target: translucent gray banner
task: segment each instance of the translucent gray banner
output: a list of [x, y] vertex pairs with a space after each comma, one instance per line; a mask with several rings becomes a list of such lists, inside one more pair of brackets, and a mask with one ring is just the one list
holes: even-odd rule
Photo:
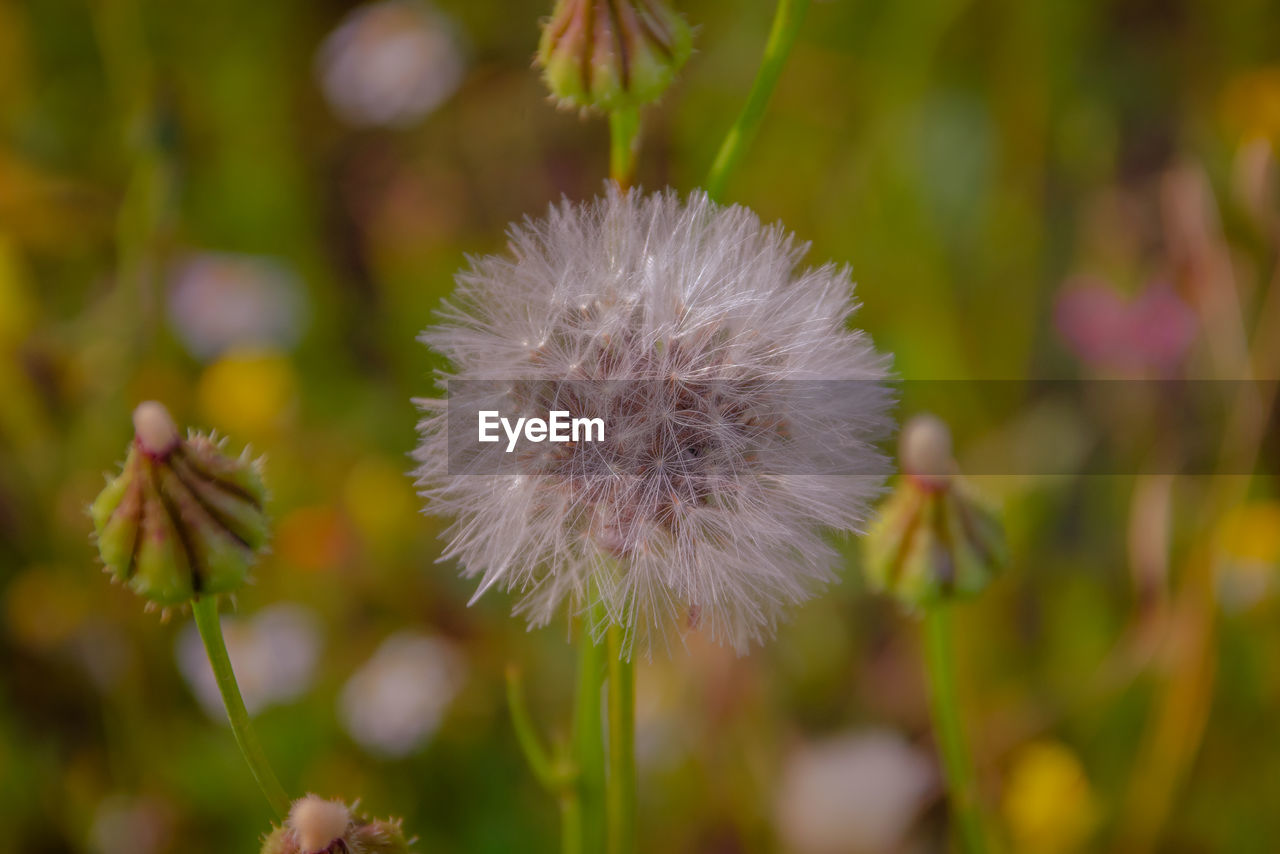
[[1273, 408], [1278, 381], [1138, 380], [959, 381], [765, 380], [746, 376], [658, 381], [512, 380], [448, 381], [446, 397], [435, 403], [434, 429], [447, 429], [448, 474], [513, 474], [644, 475], [657, 470], [709, 476], [794, 475], [880, 475], [893, 470], [898, 426], [913, 414], [930, 412], [950, 425], [961, 471], [970, 475], [1274, 474], [1280, 454], [1280, 426]]

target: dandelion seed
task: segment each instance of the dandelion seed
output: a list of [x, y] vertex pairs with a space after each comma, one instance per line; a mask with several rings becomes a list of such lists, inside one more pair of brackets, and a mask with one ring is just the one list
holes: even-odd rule
[[[596, 202], [555, 206], [544, 219], [513, 226], [507, 255], [478, 258], [458, 278], [457, 296], [423, 340], [451, 360], [450, 400], [422, 400], [419, 484], [431, 510], [455, 517], [445, 553], [480, 581], [477, 595], [495, 586], [521, 593], [518, 609], [534, 625], [547, 624], [565, 603], [578, 613], [597, 600], [627, 632], [627, 644], [650, 646], [672, 626], [695, 624], [739, 651], [773, 633], [785, 610], [831, 581], [837, 556], [824, 538], [827, 530], [860, 530], [888, 464], [873, 444], [889, 430], [886, 359], [845, 322], [856, 306], [847, 270], [831, 265], [798, 271], [805, 248], [779, 226], [765, 226], [746, 208], [717, 206], [699, 192], [683, 204], [676, 195], [611, 190]], [[520, 410], [533, 402], [557, 402], [576, 416], [604, 417], [606, 441], [531, 445], [516, 471], [457, 471], [449, 413], [481, 408]]]

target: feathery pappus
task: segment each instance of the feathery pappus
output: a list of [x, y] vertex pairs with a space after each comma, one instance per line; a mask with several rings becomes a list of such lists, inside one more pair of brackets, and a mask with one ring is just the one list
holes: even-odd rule
[[[565, 604], [576, 614], [600, 604], [607, 620], [627, 628], [627, 651], [638, 642], [645, 651], [683, 621], [740, 650], [772, 634], [784, 612], [830, 582], [837, 560], [826, 533], [861, 529], [889, 465], [874, 443], [889, 433], [891, 396], [884, 383], [890, 360], [846, 322], [857, 306], [848, 269], [831, 264], [800, 270], [807, 247], [778, 225], [765, 225], [746, 207], [717, 205], [698, 191], [683, 202], [674, 192], [621, 192], [612, 186], [594, 202], [554, 204], [545, 217], [511, 226], [507, 253], [471, 259], [451, 300], [421, 339], [452, 363], [439, 379], [448, 396], [421, 400], [418, 483], [429, 513], [454, 516], [444, 554], [481, 581], [476, 596], [495, 585], [519, 594], [517, 609], [534, 625], [547, 624]], [[500, 444], [468, 448], [461, 459], [458, 446], [476, 441], [475, 412], [488, 407], [523, 416], [552, 406], [605, 421], [603, 440], [533, 445], [507, 459]]]

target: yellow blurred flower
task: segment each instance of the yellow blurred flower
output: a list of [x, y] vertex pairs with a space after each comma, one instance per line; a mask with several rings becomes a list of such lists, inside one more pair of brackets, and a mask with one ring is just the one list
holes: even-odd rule
[[1029, 854], [1060, 854], [1080, 850], [1098, 824], [1098, 809], [1082, 764], [1069, 748], [1057, 742], [1043, 740], [1030, 743], [1019, 749], [1010, 767], [1002, 805], [1003, 814], [1015, 850]]
[[207, 423], [232, 435], [247, 440], [268, 438], [285, 426], [292, 415], [296, 404], [296, 377], [288, 359], [276, 352], [234, 352], [211, 364], [200, 378], [197, 395], [202, 414]]
[[67, 574], [47, 566], [32, 566], [12, 580], [5, 591], [5, 614], [8, 632], [13, 639], [32, 649], [46, 650], [57, 647], [73, 637], [88, 615], [90, 604], [83, 580], [69, 578]]
[[371, 456], [361, 460], [349, 471], [344, 488], [344, 501], [346, 512], [364, 538], [371, 543], [379, 545], [393, 543], [410, 527], [416, 514], [414, 493], [405, 471], [383, 458]]
[[1234, 612], [1244, 611], [1262, 601], [1274, 586], [1277, 567], [1280, 563], [1280, 502], [1270, 501], [1241, 505], [1228, 512], [1218, 527], [1216, 542], [1216, 588], [1219, 601], [1226, 610]]
[[1262, 136], [1280, 144], [1280, 66], [1267, 66], [1249, 71], [1236, 76], [1228, 84], [1222, 96], [1221, 107], [1224, 119], [1229, 128], [1244, 138]]
[[1240, 505], [1227, 514], [1220, 525], [1218, 532], [1219, 551], [1226, 557], [1233, 560], [1271, 564], [1280, 563], [1280, 502], [1272, 501]]

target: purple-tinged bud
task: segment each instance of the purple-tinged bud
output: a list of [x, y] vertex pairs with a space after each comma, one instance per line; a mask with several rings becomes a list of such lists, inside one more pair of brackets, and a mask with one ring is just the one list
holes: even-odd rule
[[232, 592], [243, 583], [253, 562], [267, 541], [269, 522], [264, 510], [265, 492], [258, 461], [224, 454], [218, 442], [197, 433], [183, 439], [164, 405], [151, 401], [140, 404], [134, 412], [135, 437], [120, 474], [108, 482], [91, 507], [99, 551], [107, 570], [146, 599], [163, 606], [183, 603], [196, 595]]
[[338, 800], [326, 800], [314, 794], [309, 794], [294, 802], [285, 824], [273, 830], [264, 841], [260, 854], [410, 854], [410, 843], [405, 837], [399, 819], [371, 820], [356, 815], [351, 807]]
[[605, 111], [638, 107], [660, 98], [691, 53], [692, 31], [686, 21], [663, 0], [558, 0], [550, 19], [544, 25], [537, 58], [547, 85], [560, 106]]
[[955, 471], [949, 429], [933, 415], [916, 416], [903, 427], [899, 450], [904, 474], [864, 541], [866, 573], [871, 588], [889, 594], [913, 609], [950, 597], [976, 594], [985, 588], [997, 571], [1008, 561], [1000, 517], [981, 503]]

